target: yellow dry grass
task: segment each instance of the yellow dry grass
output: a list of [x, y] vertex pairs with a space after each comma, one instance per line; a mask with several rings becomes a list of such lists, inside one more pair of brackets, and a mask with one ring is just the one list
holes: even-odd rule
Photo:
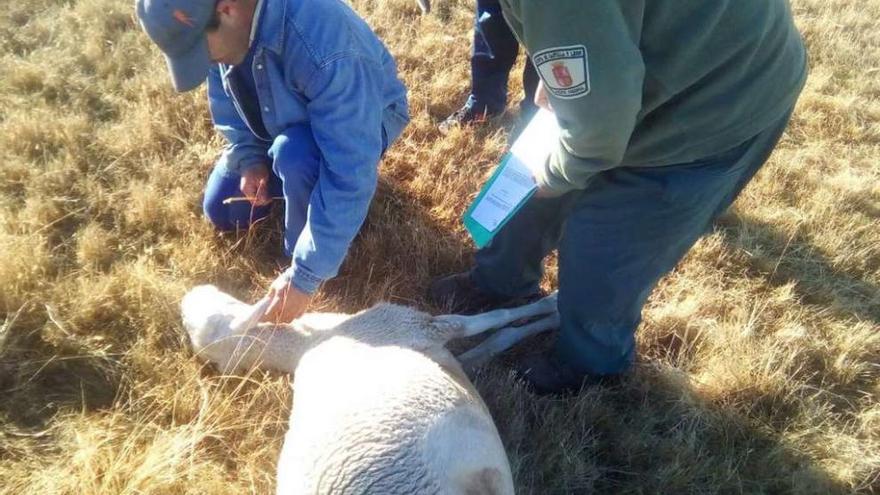
[[[179, 319], [178, 302], [187, 287], [210, 281], [243, 298], [257, 297], [273, 277], [279, 238], [276, 223], [244, 236], [217, 236], [200, 217], [200, 189], [222, 142], [210, 127], [203, 90], [184, 95], [172, 94], [161, 57], [134, 22], [131, 2], [111, 0], [28, 0], [6, 3], [0, 17], [0, 400], [0, 494], [269, 493], [274, 489], [274, 465], [286, 426], [290, 397], [287, 377], [259, 373], [243, 378], [221, 376], [192, 357]], [[537, 399], [508, 376], [502, 363], [490, 367], [478, 380], [507, 446], [520, 493], [880, 493], [880, 145], [880, 0], [794, 0], [794, 11], [811, 53], [812, 73], [789, 130], [777, 152], [733, 208], [651, 296], [638, 337], [642, 361], [623, 385], [591, 388], [575, 399]], [[513, 117], [501, 118], [485, 129], [438, 135], [435, 123], [462, 102], [467, 90], [472, 1], [438, 0], [433, 15], [421, 18], [412, 0], [355, 0], [355, 4], [395, 54], [409, 90], [413, 121], [382, 163], [380, 191], [340, 277], [328, 284], [314, 308], [355, 311], [382, 299], [425, 307], [422, 293], [431, 277], [466, 267], [472, 250], [458, 217], [502, 153]]]

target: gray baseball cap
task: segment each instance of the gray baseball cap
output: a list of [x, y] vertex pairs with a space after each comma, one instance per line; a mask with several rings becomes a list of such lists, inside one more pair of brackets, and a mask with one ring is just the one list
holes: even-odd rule
[[174, 87], [180, 93], [196, 88], [207, 78], [212, 62], [209, 54], [205, 31], [214, 14], [216, 0], [136, 0], [137, 15], [144, 30], [164, 53]]

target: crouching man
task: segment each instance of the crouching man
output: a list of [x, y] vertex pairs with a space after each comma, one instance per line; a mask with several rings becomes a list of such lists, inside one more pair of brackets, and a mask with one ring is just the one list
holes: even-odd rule
[[[181, 92], [194, 89], [207, 79], [210, 110], [215, 126], [229, 141], [206, 183], [204, 202], [205, 215], [220, 230], [245, 228], [268, 214], [271, 197], [284, 197], [284, 252], [293, 259], [290, 267], [274, 281], [268, 296], [274, 300], [269, 317], [277, 321], [288, 321], [302, 314], [323, 281], [334, 277], [363, 221], [376, 188], [378, 163], [386, 148], [399, 136], [409, 119], [405, 88], [397, 76], [394, 59], [362, 18], [339, 0], [137, 0], [137, 14], [145, 31], [164, 53], [175, 89]], [[251, 201], [224, 203], [229, 198], [243, 195]]]
[[556, 148], [536, 178], [540, 190], [496, 236], [491, 244], [477, 253], [474, 269], [437, 280], [431, 287], [431, 299], [440, 304], [495, 306], [536, 292], [542, 275], [544, 256], [558, 249], [560, 331], [553, 351], [523, 357], [516, 370], [540, 393], [576, 392], [585, 381], [605, 380], [628, 370], [635, 357], [635, 335], [643, 305], [659, 278], [671, 270], [721, 212], [725, 211], [768, 158], [783, 133], [806, 77], [806, 53], [786, 0], [720, 0], [709, 2], [670, 0], [536, 1], [500, 0], [505, 18], [528, 52], [542, 80], [535, 100], [554, 111], [562, 132]]

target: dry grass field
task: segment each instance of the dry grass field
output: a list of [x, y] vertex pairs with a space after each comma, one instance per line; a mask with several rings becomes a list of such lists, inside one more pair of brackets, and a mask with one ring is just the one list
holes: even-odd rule
[[[200, 216], [201, 187], [223, 142], [210, 126], [203, 89], [184, 95], [173, 94], [161, 56], [139, 29], [129, 0], [29, 0], [5, 3], [0, 14], [0, 350], [0, 494], [137, 494], [270, 493], [291, 399], [288, 377], [257, 371], [244, 378], [223, 376], [193, 357], [179, 318], [178, 300], [192, 285], [211, 282], [244, 299], [261, 296], [276, 273], [280, 239], [277, 219], [245, 235], [217, 235]], [[771, 160], [731, 210], [651, 295], [638, 336], [641, 358], [636, 370], [620, 384], [590, 388], [572, 399], [537, 398], [508, 376], [503, 360], [488, 367], [477, 380], [506, 444], [520, 493], [880, 493], [880, 95], [880, 0], [791, 0], [811, 56], [811, 75], [785, 138]], [[459, 217], [502, 153], [517, 110], [480, 129], [439, 135], [435, 124], [461, 103], [468, 92], [472, 0], [437, 0], [432, 15], [421, 17], [413, 0], [354, 0], [354, 5], [390, 47], [409, 90], [413, 121], [382, 163], [380, 188], [366, 224], [338, 278], [327, 284], [312, 309], [356, 311], [383, 299], [436, 311], [422, 297], [430, 278], [468, 266], [473, 250]], [[513, 105], [520, 90], [518, 77], [512, 77]], [[551, 269], [546, 288], [557, 283]]]

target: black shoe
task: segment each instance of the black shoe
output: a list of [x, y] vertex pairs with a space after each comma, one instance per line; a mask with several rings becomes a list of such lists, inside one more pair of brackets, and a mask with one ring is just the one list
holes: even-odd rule
[[614, 381], [614, 377], [606, 377], [594, 375], [585, 375], [570, 368], [546, 353], [532, 353], [524, 356], [518, 360], [514, 367], [514, 373], [532, 389], [536, 395], [577, 395], [584, 386]]
[[462, 127], [467, 125], [480, 124], [485, 122], [490, 118], [497, 114], [494, 112], [489, 112], [487, 107], [478, 108], [473, 102], [471, 97], [463, 107], [456, 111], [439, 124], [438, 128], [441, 133], [445, 135], [454, 128]]
[[472, 271], [467, 271], [434, 279], [428, 288], [427, 297], [430, 303], [451, 313], [462, 314], [471, 314], [483, 312], [499, 308], [523, 305], [543, 297], [543, 293], [539, 291], [522, 297], [509, 297], [501, 296], [487, 292], [478, 287], [471, 277]]

